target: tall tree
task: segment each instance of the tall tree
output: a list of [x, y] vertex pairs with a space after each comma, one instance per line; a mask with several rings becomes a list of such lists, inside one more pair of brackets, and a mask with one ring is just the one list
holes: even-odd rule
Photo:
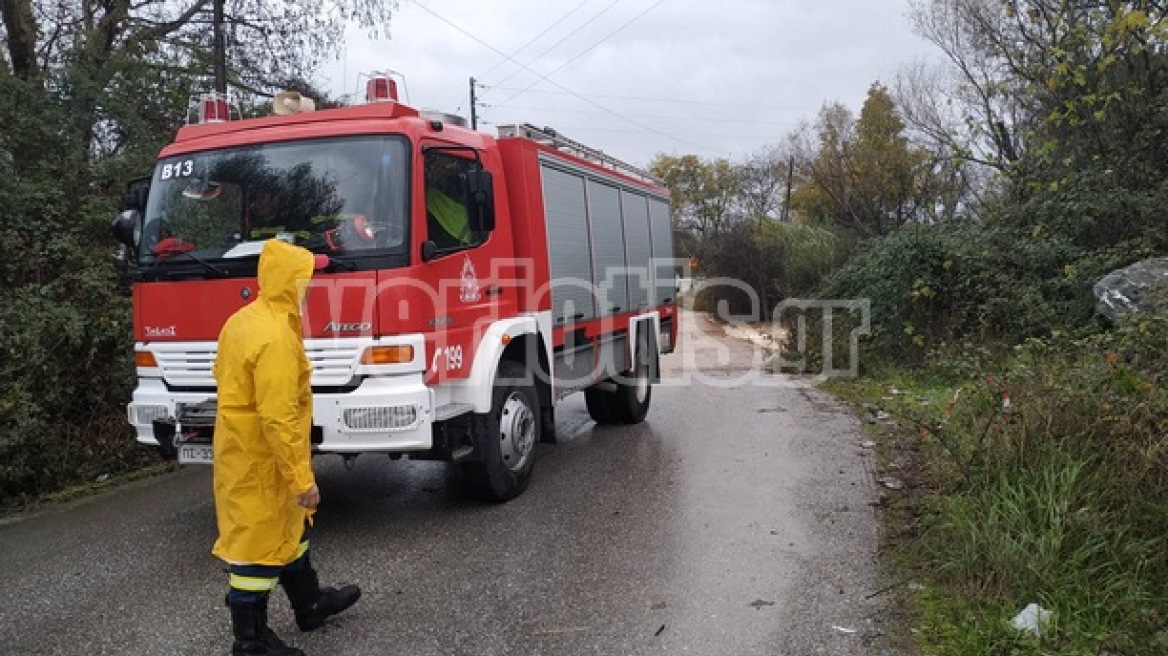
[[742, 216], [748, 220], [779, 219], [784, 201], [784, 196], [789, 180], [792, 155], [788, 144], [765, 146], [737, 165], [738, 173], [738, 202]]
[[[1004, 172], [1019, 159], [1024, 149], [1023, 134], [1033, 107], [1024, 83], [1012, 70], [1020, 65], [1010, 47], [1005, 6], [1013, 0], [920, 0], [913, 3], [912, 16], [917, 33], [936, 45], [949, 60], [953, 76], [941, 82], [922, 69], [910, 74], [908, 81], [914, 92], [901, 94], [907, 119], [924, 132], [962, 157]], [[958, 115], [952, 116], [950, 108], [955, 106]]]
[[726, 159], [704, 160], [694, 155], [675, 156], [657, 155], [649, 167], [650, 172], [665, 181], [672, 194], [675, 222], [675, 228], [692, 232], [705, 238], [725, 231], [736, 219], [736, 205], [740, 183], [737, 169]]
[[[1162, 110], [1168, 101], [1168, 4], [1143, 0], [1068, 2], [1064, 0], [930, 0], [916, 3], [915, 16], [920, 33], [934, 41], [949, 58], [957, 78], [943, 99], [957, 106], [959, 122], [949, 126], [947, 136], [955, 151], [996, 168], [1006, 177], [1010, 198], [1005, 215], [1020, 223], [1050, 226], [1084, 246], [1109, 245], [1134, 237], [1165, 244], [1162, 182], [1168, 174], [1168, 114]], [[917, 121], [918, 126], [943, 139], [947, 128], [936, 121]], [[907, 115], [916, 118], [940, 115], [913, 109]]]
[[894, 99], [906, 125], [906, 132], [910, 141], [929, 153], [932, 159], [935, 203], [931, 205], [935, 220], [949, 220], [959, 216], [971, 218], [984, 218], [988, 216], [1001, 191], [1002, 182], [1010, 165], [1008, 161], [996, 155], [991, 140], [985, 139], [968, 112], [964, 101], [958, 100], [954, 93], [968, 94], [968, 87], [957, 92], [950, 83], [951, 78], [941, 70], [918, 63], [904, 70], [898, 77]]
[[2, 15], [7, 45], [4, 73], [11, 73], [22, 79], [33, 77], [37, 71], [36, 53], [37, 43], [37, 24], [33, 14], [31, 0], [0, 0], [0, 11]]
[[922, 199], [917, 192], [916, 183], [923, 173], [922, 167], [927, 159], [923, 151], [911, 148], [905, 136], [905, 125], [896, 112], [893, 101], [886, 88], [877, 83], [871, 87], [856, 125], [853, 179], [858, 209], [851, 211], [859, 227], [867, 226], [867, 232], [878, 235], [883, 234], [917, 216]]
[[[70, 128], [78, 141], [78, 152], [94, 155], [119, 151], [127, 124], [141, 121], [152, 124], [172, 121], [180, 112], [160, 113], [151, 100], [162, 97], [171, 103], [176, 95], [211, 89], [210, 82], [198, 83], [211, 72], [211, 11], [214, 0], [77, 0], [34, 6], [30, 0], [0, 0], [6, 58], [0, 59], [0, 74], [40, 83], [26, 90], [53, 95], [69, 102]], [[396, 0], [330, 0], [314, 3], [273, 3], [262, 0], [225, 0], [228, 58], [232, 62], [230, 84], [239, 92], [270, 92], [292, 81], [305, 80], [327, 55], [335, 53], [343, 41], [343, 30], [351, 19], [378, 30], [396, 7]]]
[[857, 121], [844, 106], [836, 104], [823, 108], [817, 126], [818, 140], [809, 153], [806, 145], [801, 169], [802, 181], [791, 202], [804, 218], [838, 225], [862, 236], [875, 236], [885, 234], [911, 220], [924, 220], [930, 217], [926, 209], [935, 200], [929, 197], [930, 158], [926, 152], [910, 145], [905, 135], [905, 125], [897, 114], [891, 96], [882, 85], [873, 84]]

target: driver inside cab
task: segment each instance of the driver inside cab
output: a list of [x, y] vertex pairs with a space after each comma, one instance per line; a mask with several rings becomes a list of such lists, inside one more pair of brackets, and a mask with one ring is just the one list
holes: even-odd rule
[[426, 198], [430, 237], [441, 248], [453, 248], [470, 244], [472, 239], [466, 207], [451, 198], [434, 186], [428, 186], [426, 190]]
[[476, 240], [476, 234], [470, 229], [469, 214], [466, 201], [467, 192], [466, 171], [472, 166], [470, 161], [442, 153], [431, 153], [426, 156], [425, 169], [425, 192], [429, 240], [433, 241], [439, 250], [450, 250], [472, 245]]

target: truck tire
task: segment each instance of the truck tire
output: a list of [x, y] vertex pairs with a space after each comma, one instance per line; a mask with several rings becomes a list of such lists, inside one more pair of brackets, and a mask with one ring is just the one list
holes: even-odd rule
[[620, 423], [627, 424], [634, 424], [641, 423], [647, 415], [650, 406], [652, 393], [648, 349], [643, 347], [638, 349], [633, 368], [621, 377], [626, 379], [618, 383], [618, 387], [613, 396], [612, 401], [615, 415]]
[[492, 407], [489, 414], [473, 414], [472, 427], [476, 459], [461, 465], [462, 471], [479, 494], [490, 501], [504, 502], [519, 496], [529, 485], [534, 469], [537, 447], [541, 432], [540, 407], [534, 384], [523, 365], [513, 361], [505, 360], [500, 363], [492, 395]]
[[585, 401], [589, 415], [597, 424], [604, 425], [641, 423], [645, 418], [651, 402], [651, 384], [648, 349], [643, 347], [638, 350], [633, 368], [621, 375], [617, 381], [611, 380], [605, 382], [616, 386], [615, 390], [606, 390], [599, 387], [592, 387], [585, 389]]
[[597, 424], [606, 425], [621, 423], [616, 414], [614, 407], [616, 392], [608, 391], [594, 387], [588, 387], [584, 391], [586, 406], [589, 415]]

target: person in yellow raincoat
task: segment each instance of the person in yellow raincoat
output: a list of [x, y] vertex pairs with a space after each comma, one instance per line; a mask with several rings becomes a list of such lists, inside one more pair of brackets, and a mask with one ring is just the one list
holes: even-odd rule
[[219, 535], [212, 552], [230, 565], [228, 604], [231, 611], [235, 656], [258, 654], [269, 656], [303, 656], [303, 651], [286, 645], [267, 625], [268, 595], [278, 582], [283, 584], [301, 631], [317, 629], [327, 617], [343, 611], [357, 601], [361, 591], [355, 586], [322, 589], [309, 558], [309, 526], [320, 497], [311, 466], [310, 435], [312, 418], [311, 369], [303, 345], [300, 309], [315, 267], [315, 257], [305, 249], [275, 239], [265, 242], [258, 264], [259, 297], [230, 317], [220, 333], [214, 373], [218, 388], [217, 412], [213, 441], [214, 498]]

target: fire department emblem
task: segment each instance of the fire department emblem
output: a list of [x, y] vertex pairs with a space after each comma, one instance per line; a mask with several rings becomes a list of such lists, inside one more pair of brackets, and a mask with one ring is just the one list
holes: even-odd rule
[[460, 294], [460, 300], [465, 303], [480, 301], [481, 294], [476, 272], [470, 257], [466, 255], [461, 273]]

